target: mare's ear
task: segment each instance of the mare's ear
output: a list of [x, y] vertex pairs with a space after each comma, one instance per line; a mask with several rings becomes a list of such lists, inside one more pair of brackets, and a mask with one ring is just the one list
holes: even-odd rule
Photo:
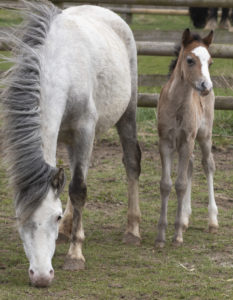
[[213, 30], [211, 30], [209, 34], [204, 38], [203, 39], [204, 44], [208, 47], [209, 47], [209, 46], [212, 42], [214, 34]]
[[64, 170], [61, 168], [59, 168], [59, 170], [58, 168], [52, 178], [51, 184], [54, 189], [55, 189], [57, 194], [59, 195], [62, 191], [65, 185], [65, 177]]
[[190, 43], [191, 39], [192, 41], [192, 36], [188, 27], [183, 33], [182, 38], [182, 42], [183, 46], [185, 46]]

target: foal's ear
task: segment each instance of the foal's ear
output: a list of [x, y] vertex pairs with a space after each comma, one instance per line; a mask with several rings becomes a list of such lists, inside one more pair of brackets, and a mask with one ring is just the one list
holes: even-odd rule
[[56, 191], [57, 195], [59, 195], [62, 191], [65, 185], [65, 177], [64, 170], [61, 168], [59, 168], [55, 173], [53, 176], [51, 184], [52, 186]]
[[183, 46], [187, 46], [187, 44], [189, 44], [192, 39], [192, 36], [190, 31], [188, 27], [183, 33], [182, 38], [182, 42]]
[[209, 46], [212, 42], [214, 33], [212, 29], [209, 34], [204, 38], [203, 39], [204, 44], [208, 47], [209, 47]]

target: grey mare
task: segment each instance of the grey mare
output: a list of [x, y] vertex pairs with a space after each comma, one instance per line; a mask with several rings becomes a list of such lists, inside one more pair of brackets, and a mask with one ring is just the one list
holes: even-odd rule
[[[137, 88], [137, 56], [135, 42], [131, 31], [126, 23], [117, 15], [106, 9], [93, 6], [72, 7], [62, 11], [47, 1], [25, 2], [25, 7], [22, 11], [26, 21], [15, 34], [9, 36], [11, 43], [15, 43], [13, 66], [2, 82], [6, 87], [2, 95], [5, 121], [4, 134], [10, 179], [14, 192], [18, 228], [26, 254], [30, 262], [29, 275], [32, 284], [39, 287], [47, 286], [52, 282], [54, 275], [52, 260], [59, 231], [59, 223], [61, 234], [69, 237], [71, 241], [64, 268], [71, 270], [83, 269], [85, 260], [82, 251], [82, 244], [84, 240], [84, 232], [82, 224], [82, 212], [86, 199], [87, 191], [86, 182], [89, 162], [92, 152], [95, 135], [103, 132], [115, 124], [123, 147], [123, 161], [126, 169], [128, 181], [128, 223], [123, 241], [136, 244], [140, 242], [139, 224], [140, 216], [138, 193], [138, 180], [140, 172], [141, 152], [137, 141], [136, 126]], [[69, 199], [66, 211], [62, 219], [62, 208], [59, 195], [64, 185], [64, 171], [56, 167], [56, 155], [57, 143], [59, 139], [66, 144], [69, 154], [72, 177], [69, 187]]]

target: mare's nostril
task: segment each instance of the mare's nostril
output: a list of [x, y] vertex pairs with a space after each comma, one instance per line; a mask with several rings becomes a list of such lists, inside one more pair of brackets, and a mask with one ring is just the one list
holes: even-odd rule
[[49, 273], [51, 274], [49, 275], [53, 275], [54, 274], [54, 270], [52, 268]]
[[34, 272], [31, 268], [29, 272], [32, 277], [34, 274]]

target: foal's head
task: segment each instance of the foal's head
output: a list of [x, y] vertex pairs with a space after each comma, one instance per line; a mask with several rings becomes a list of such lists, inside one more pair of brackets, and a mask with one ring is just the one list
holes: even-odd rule
[[182, 78], [186, 81], [203, 96], [207, 95], [213, 87], [209, 72], [209, 68], [212, 63], [212, 59], [208, 50], [213, 38], [213, 31], [210, 32], [206, 37], [202, 39], [199, 35], [195, 35], [191, 34], [189, 29], [186, 29], [183, 34], [182, 39], [182, 48], [179, 59], [181, 59], [181, 70]]

